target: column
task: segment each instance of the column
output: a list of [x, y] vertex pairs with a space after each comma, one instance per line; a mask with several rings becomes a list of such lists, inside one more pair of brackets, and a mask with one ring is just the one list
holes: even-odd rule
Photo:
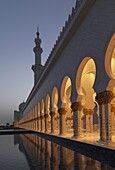
[[40, 123], [40, 116], [38, 117], [38, 121], [37, 128], [38, 126], [38, 131], [42, 131], [41, 130], [40, 126], [41, 128]]
[[111, 101], [114, 97], [113, 93], [110, 91], [106, 91], [99, 93], [96, 97], [96, 101], [97, 101], [99, 105], [100, 115], [100, 141], [105, 141], [110, 142], [111, 140], [112, 135], [111, 120]]
[[45, 119], [45, 132], [48, 132], [48, 121], [49, 115], [47, 114], [44, 115]]
[[50, 112], [51, 118], [51, 133], [55, 133], [55, 124], [54, 120], [55, 112], [53, 111]]
[[93, 116], [94, 110], [92, 109], [85, 109], [86, 119], [86, 132], [91, 133], [93, 132]]
[[38, 119], [36, 117], [36, 132], [38, 130], [37, 126], [38, 122]]
[[112, 104], [111, 107], [111, 119], [112, 117], [111, 121], [112, 119], [111, 125], [112, 123], [112, 134], [115, 134], [115, 104]]
[[74, 102], [76, 103], [72, 103], [71, 107], [73, 112], [73, 122], [74, 132], [74, 136], [72, 137], [76, 138], [80, 136], [81, 134], [81, 126], [82, 124], [81, 119], [81, 115], [83, 107], [84, 106], [80, 103], [82, 102]]
[[38, 116], [36, 119], [36, 131], [38, 131]]
[[36, 119], [34, 117], [34, 130], [36, 130]]
[[41, 130], [43, 133], [44, 129], [44, 116], [43, 115], [39, 116], [41, 117]]
[[59, 108], [58, 111], [60, 115], [60, 135], [65, 135], [66, 133], [66, 128], [65, 119], [65, 115], [67, 111], [65, 108]]

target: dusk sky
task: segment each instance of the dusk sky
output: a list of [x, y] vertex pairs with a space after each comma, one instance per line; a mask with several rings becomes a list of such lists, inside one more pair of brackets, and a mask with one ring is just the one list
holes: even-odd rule
[[76, 0], [0, 0], [0, 125], [2, 121], [5, 125], [7, 122], [12, 123], [13, 121], [14, 110], [18, 110], [18, 107], [20, 103], [26, 100], [33, 86], [34, 82], [34, 75], [31, 69], [32, 64], [34, 64], [34, 59], [33, 47], [35, 46], [34, 41], [36, 34], [37, 26], [39, 26], [40, 33], [40, 37], [42, 41], [41, 45], [43, 49], [42, 58], [42, 64], [44, 64], [53, 46], [56, 41], [59, 34], [61, 28], [64, 26], [65, 20], [67, 20], [68, 16], [71, 12], [72, 7], [75, 6]]

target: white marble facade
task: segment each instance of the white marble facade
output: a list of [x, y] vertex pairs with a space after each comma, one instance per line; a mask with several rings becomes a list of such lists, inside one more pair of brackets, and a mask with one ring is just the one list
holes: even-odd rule
[[78, 138], [85, 135], [89, 136], [96, 133], [101, 141], [110, 141], [114, 139], [115, 131], [115, 59], [115, 1], [111, 0], [82, 0], [80, 4], [77, 0], [76, 5], [72, 10], [72, 12], [64, 26], [61, 33], [44, 66], [41, 65], [41, 54], [42, 52], [40, 35], [37, 30], [37, 37], [35, 40], [35, 46], [34, 50], [35, 56], [35, 65], [31, 66], [34, 72], [34, 86], [29, 96], [28, 97], [23, 109], [20, 113], [20, 118], [15, 123], [14, 125], [22, 128], [65, 136], [70, 135], [71, 137]]

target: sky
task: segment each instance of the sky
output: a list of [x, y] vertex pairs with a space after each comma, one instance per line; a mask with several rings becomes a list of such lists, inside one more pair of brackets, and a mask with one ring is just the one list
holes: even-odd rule
[[60, 31], [68, 17], [71, 12], [73, 6], [75, 6], [76, 0], [0, 0], [0, 126], [3, 122], [4, 126], [8, 122], [11, 124], [13, 121], [14, 114], [14, 110], [18, 110], [18, 107], [20, 103], [26, 100], [34, 84], [34, 75], [31, 69], [32, 64], [34, 64], [35, 60], [33, 49], [35, 45], [34, 40], [36, 36], [36, 30], [39, 25], [40, 37], [42, 41], [41, 45], [43, 49], [42, 58], [42, 64], [44, 64], [53, 46], [56, 41]]

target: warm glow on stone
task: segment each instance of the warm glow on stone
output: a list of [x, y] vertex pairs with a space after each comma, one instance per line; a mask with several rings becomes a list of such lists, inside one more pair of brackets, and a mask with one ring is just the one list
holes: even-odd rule
[[111, 61], [111, 70], [114, 77], [115, 77], [115, 47], [113, 50]]

